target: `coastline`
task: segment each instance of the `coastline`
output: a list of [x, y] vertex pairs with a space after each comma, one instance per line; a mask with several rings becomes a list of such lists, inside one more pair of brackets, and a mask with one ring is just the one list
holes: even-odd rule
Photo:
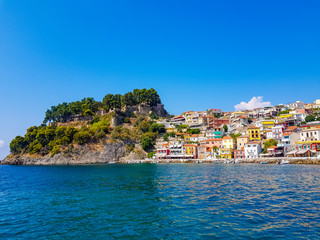
[[29, 166], [52, 165], [60, 166], [67, 165], [94, 165], [117, 164], [142, 164], [146, 163], [153, 164], [183, 163], [188, 164], [200, 163], [221, 164], [301, 164], [316, 165], [320, 165], [320, 158], [313, 157], [303, 158], [304, 157], [296, 158], [290, 157], [268, 158], [241, 159], [217, 159], [213, 160], [205, 159], [129, 159], [112, 159], [108, 160], [100, 159], [98, 161], [86, 160], [82, 157], [82, 161], [75, 161], [70, 159], [70, 161], [66, 158], [62, 161], [53, 161], [49, 159], [51, 158], [46, 158], [46, 162], [42, 159], [38, 159], [31, 161], [19, 158], [11, 158], [9, 159], [5, 159], [0, 162], [0, 165], [31, 165]]
[[306, 158], [300, 157], [302, 158], [284, 157], [280, 157], [278, 158], [265, 158], [243, 159], [218, 159], [214, 160], [202, 159], [155, 159], [133, 160], [121, 161], [118, 163], [124, 163], [128, 164], [137, 163], [209, 163], [214, 164], [218, 163], [225, 164], [304, 164], [319, 165], [320, 163], [320, 158]]

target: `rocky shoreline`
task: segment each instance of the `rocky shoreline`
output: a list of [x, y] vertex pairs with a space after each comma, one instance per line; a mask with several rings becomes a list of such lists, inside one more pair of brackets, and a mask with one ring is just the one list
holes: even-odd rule
[[91, 149], [87, 146], [82, 146], [81, 148], [77, 149], [71, 153], [59, 153], [53, 156], [41, 156], [19, 155], [10, 155], [4, 159], [1, 163], [3, 165], [68, 165], [91, 164], [103, 164], [116, 161], [117, 163], [121, 159], [125, 159], [126, 154], [125, 147], [125, 143], [114, 143], [110, 144], [103, 145], [101, 150], [96, 151]]
[[201, 159], [147, 159], [149, 158], [139, 159], [139, 156], [132, 154], [126, 155], [124, 145], [120, 144], [114, 145], [105, 145], [102, 151], [88, 151], [87, 149], [83, 149], [75, 154], [69, 156], [65, 156], [62, 154], [58, 154], [52, 157], [47, 156], [45, 157], [16, 156], [10, 156], [3, 160], [0, 164], [5, 165], [66, 165], [109, 164], [117, 163], [120, 164], [130, 164], [151, 163], [155, 164], [176, 163], [208, 163], [215, 164], [219, 163], [224, 164], [311, 164], [316, 165], [320, 164], [320, 158], [311, 157], [309, 158], [292, 158], [288, 157], [276, 158], [266, 158], [244, 159], [219, 159], [215, 160]]

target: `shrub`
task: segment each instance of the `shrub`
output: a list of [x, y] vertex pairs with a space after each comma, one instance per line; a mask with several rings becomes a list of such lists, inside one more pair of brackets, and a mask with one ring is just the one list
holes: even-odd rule
[[164, 125], [163, 124], [153, 123], [152, 123], [149, 128], [149, 131], [152, 132], [165, 133], [166, 130]]
[[55, 145], [52, 150], [51, 153], [52, 151], [51, 157], [52, 157], [56, 154], [60, 153], [60, 145]]
[[89, 142], [89, 141], [91, 137], [90, 133], [87, 131], [81, 131], [77, 133], [74, 136], [74, 141], [79, 144], [82, 145], [88, 142]]
[[168, 134], [167, 133], [163, 135], [163, 140], [165, 141], [169, 141]]
[[105, 133], [107, 133], [108, 132], [109, 124], [107, 121], [103, 120], [98, 122], [97, 122], [92, 125], [90, 129], [90, 133], [94, 135], [99, 132], [102, 131]]
[[106, 135], [107, 134], [103, 131], [99, 131], [94, 135], [96, 139], [103, 139]]
[[135, 146], [134, 144], [129, 144], [125, 146], [125, 148], [126, 152], [130, 152], [134, 150]]
[[147, 151], [151, 150], [154, 146], [154, 144], [155, 144], [153, 139], [147, 136], [143, 136], [141, 140], [141, 145], [144, 150]]
[[130, 123], [130, 119], [131, 118], [127, 117], [124, 119], [124, 123]]
[[32, 149], [30, 153], [32, 154], [39, 153], [42, 147], [41, 143], [39, 143], [35, 144], [32, 148]]
[[156, 152], [150, 152], [148, 153], [147, 154], [147, 158], [153, 158], [153, 155], [154, 157]]

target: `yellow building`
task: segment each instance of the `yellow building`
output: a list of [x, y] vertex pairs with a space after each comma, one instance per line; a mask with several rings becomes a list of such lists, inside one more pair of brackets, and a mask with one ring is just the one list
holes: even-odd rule
[[185, 153], [185, 154], [194, 156], [195, 159], [197, 156], [197, 145], [195, 144], [184, 144], [183, 146]]
[[249, 136], [250, 141], [261, 140], [260, 128], [252, 126], [252, 127], [249, 128], [247, 132], [247, 133]]
[[264, 132], [268, 131], [269, 130], [275, 125], [275, 121], [274, 120], [270, 120], [268, 121], [262, 121], [262, 128]]
[[181, 116], [185, 118], [185, 122], [188, 124], [189, 124], [193, 122], [193, 120], [195, 113], [194, 111], [188, 111], [181, 114]]
[[233, 158], [233, 153], [234, 155], [233, 149], [229, 149], [221, 148], [223, 149], [219, 149], [219, 152], [220, 158], [230, 159]]
[[184, 137], [184, 141], [188, 143], [191, 141], [191, 135], [189, 134], [185, 134]]
[[224, 149], [234, 149], [235, 147], [235, 142], [233, 138], [229, 136], [226, 136], [222, 138], [222, 144]]

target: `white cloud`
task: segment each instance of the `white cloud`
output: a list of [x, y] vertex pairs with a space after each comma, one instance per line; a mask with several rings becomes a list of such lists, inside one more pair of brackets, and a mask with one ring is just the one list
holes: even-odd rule
[[271, 106], [271, 102], [263, 102], [263, 97], [259, 96], [258, 97], [254, 97], [248, 102], [241, 102], [241, 103], [234, 106], [236, 110], [251, 110], [257, 108], [262, 108]]
[[4, 147], [4, 141], [0, 139], [0, 148]]

